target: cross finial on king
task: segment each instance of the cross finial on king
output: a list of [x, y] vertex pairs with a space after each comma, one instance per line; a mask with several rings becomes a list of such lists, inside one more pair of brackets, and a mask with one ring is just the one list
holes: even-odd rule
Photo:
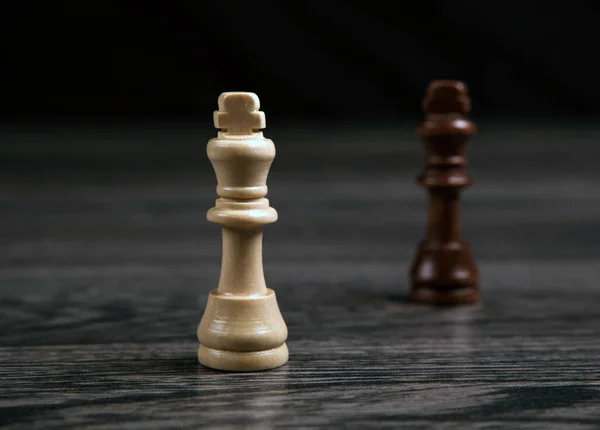
[[214, 112], [214, 121], [215, 127], [223, 131], [221, 132], [236, 135], [248, 135], [259, 132], [259, 130], [266, 127], [266, 121], [264, 112], [259, 111], [260, 103], [258, 96], [250, 92], [224, 92], [219, 96], [218, 101], [219, 110]]

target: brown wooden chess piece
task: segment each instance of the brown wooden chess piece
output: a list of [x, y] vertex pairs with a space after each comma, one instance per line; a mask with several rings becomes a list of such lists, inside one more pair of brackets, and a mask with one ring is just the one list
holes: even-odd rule
[[462, 188], [472, 185], [473, 181], [466, 171], [466, 150], [469, 139], [476, 131], [476, 126], [466, 116], [470, 109], [470, 100], [467, 93], [467, 88], [462, 82], [452, 81], [434, 81], [429, 85], [423, 107], [426, 114], [424, 121], [418, 127], [425, 153], [425, 172], [417, 178], [417, 182], [428, 189], [429, 197], [428, 220], [425, 239], [419, 244], [410, 274], [412, 284], [411, 297], [413, 301], [435, 304], [452, 304], [473, 303], [479, 300], [479, 272], [469, 245], [462, 240], [459, 195]]

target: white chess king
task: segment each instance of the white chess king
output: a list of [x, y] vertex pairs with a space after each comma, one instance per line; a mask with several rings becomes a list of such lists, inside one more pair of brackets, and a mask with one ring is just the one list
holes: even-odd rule
[[287, 328], [279, 309], [274, 291], [266, 287], [262, 259], [262, 233], [264, 225], [275, 222], [278, 217], [276, 210], [269, 205], [266, 182], [269, 170], [275, 155], [275, 147], [272, 141], [263, 137], [261, 130], [265, 128], [265, 114], [259, 111], [260, 105], [258, 97], [254, 93], [240, 92], [227, 92], [220, 95], [218, 102], [219, 110], [214, 113], [215, 127], [219, 129], [218, 137], [210, 140], [207, 147], [207, 153], [216, 173], [218, 198], [215, 207], [209, 210], [207, 216], [208, 220], [221, 225], [223, 242], [221, 274], [218, 288], [210, 293], [204, 314], [197, 331], [199, 341], [198, 360], [204, 365], [211, 368], [230, 371], [257, 371], [280, 367], [288, 361]]

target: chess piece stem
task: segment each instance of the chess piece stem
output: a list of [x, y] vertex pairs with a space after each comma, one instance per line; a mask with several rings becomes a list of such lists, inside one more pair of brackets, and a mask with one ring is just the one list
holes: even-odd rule
[[473, 182], [466, 170], [466, 149], [469, 139], [476, 131], [475, 125], [465, 117], [471, 106], [464, 83], [453, 81], [435, 81], [430, 84], [424, 106], [427, 118], [418, 126], [425, 152], [425, 171], [418, 179], [418, 183], [428, 189], [429, 198], [427, 227], [425, 238], [419, 246], [410, 273], [412, 286], [411, 297], [414, 301], [437, 304], [450, 304], [471, 303], [479, 301], [479, 273], [469, 245], [462, 240], [459, 195], [462, 188], [470, 186]]
[[220, 197], [206, 215], [209, 221], [222, 225], [223, 252], [220, 278], [218, 288], [210, 293], [203, 318], [198, 328], [198, 338], [201, 344], [198, 351], [198, 359], [204, 366], [227, 371], [250, 371], [265, 370], [281, 366], [288, 361], [287, 336], [287, 327], [279, 310], [274, 291], [266, 287], [263, 270], [262, 253], [263, 226], [276, 221], [278, 216], [276, 210], [270, 207], [268, 199], [264, 198], [267, 193], [266, 181], [270, 166], [275, 156], [275, 146], [271, 140], [264, 138], [260, 129], [265, 127], [264, 114], [259, 111], [259, 99], [254, 93], [223, 93], [219, 98], [219, 111], [215, 112], [215, 126], [221, 129], [217, 138], [209, 140], [207, 154], [214, 168], [218, 181], [217, 192]]
[[267, 289], [263, 273], [262, 252], [262, 237], [263, 235], [261, 230], [245, 230], [222, 227], [223, 251], [222, 264], [218, 292], [225, 294], [265, 294]]

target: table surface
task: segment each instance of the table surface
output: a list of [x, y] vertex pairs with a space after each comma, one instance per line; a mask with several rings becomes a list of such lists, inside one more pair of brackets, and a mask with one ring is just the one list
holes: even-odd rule
[[432, 307], [407, 302], [407, 270], [424, 229], [426, 193], [413, 181], [422, 168], [422, 153], [413, 123], [356, 127], [341, 124], [273, 127], [265, 132], [279, 149], [269, 177], [269, 200], [279, 213], [279, 222], [265, 227], [264, 260], [267, 285], [275, 290], [289, 330], [290, 361], [284, 367], [267, 372], [232, 374], [210, 370], [197, 364], [195, 334], [209, 292], [218, 282], [221, 248], [219, 227], [206, 221], [205, 213], [214, 204], [216, 179], [205, 153], [206, 141], [215, 135], [213, 127], [185, 124], [133, 125], [108, 128], [43, 126], [5, 128], [0, 131], [0, 423], [5, 428], [88, 429], [247, 428], [297, 427], [348, 428], [598, 428], [600, 424], [600, 213], [599, 186], [600, 128], [587, 124], [526, 124], [482, 123], [470, 149], [469, 170], [477, 184], [463, 193], [463, 234], [473, 247], [482, 275], [482, 302], [474, 306]]

